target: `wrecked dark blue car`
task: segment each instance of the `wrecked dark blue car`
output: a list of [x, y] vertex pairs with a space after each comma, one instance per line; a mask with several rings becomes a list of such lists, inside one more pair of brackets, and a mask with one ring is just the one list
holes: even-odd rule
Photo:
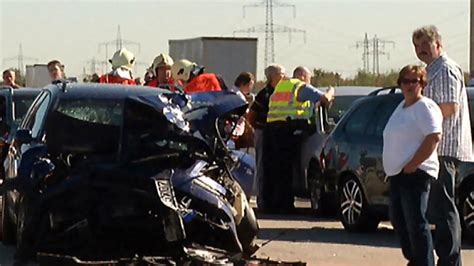
[[240, 174], [242, 179], [253, 179], [253, 168], [239, 161], [240, 156], [226, 148], [230, 132], [225, 127], [234, 123], [245, 111], [248, 105], [231, 92], [206, 93], [192, 97], [150, 88], [113, 85], [74, 85], [63, 83], [46, 87], [36, 99], [18, 130], [5, 162], [6, 174], [3, 221], [4, 243], [17, 243], [17, 257], [27, 260], [42, 254], [66, 254], [83, 259], [102, 259], [144, 256], [166, 256], [174, 258], [190, 257], [190, 253], [202, 260], [216, 256], [200, 256], [196, 249], [217, 252], [227, 259], [251, 255], [256, 249], [254, 243], [258, 228], [254, 213], [236, 176]]

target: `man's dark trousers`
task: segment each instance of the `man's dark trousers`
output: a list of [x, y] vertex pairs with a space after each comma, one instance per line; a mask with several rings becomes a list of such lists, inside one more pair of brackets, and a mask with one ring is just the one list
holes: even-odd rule
[[439, 257], [437, 266], [445, 266], [449, 265], [458, 266], [462, 266], [461, 255], [461, 227], [459, 214], [455, 202], [455, 186], [456, 170], [460, 161], [452, 157], [439, 156], [440, 169], [438, 179], [433, 181], [430, 195], [428, 213], [428, 218], [436, 227], [434, 242], [436, 253]]
[[294, 128], [286, 122], [273, 122], [267, 124], [264, 131], [264, 153], [263, 164], [264, 164], [263, 196], [266, 210], [270, 212], [285, 212], [294, 208], [294, 197], [292, 188], [293, 162], [298, 150], [298, 143], [297, 138], [294, 134]]

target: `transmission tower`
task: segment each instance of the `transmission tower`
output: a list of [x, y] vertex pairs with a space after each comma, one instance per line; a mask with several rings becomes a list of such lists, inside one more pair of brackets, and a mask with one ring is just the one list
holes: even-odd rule
[[274, 33], [289, 33], [289, 40], [291, 44], [291, 37], [292, 33], [303, 33], [305, 44], [306, 42], [306, 31], [300, 29], [292, 28], [286, 26], [274, 24], [273, 15], [273, 9], [276, 7], [293, 7], [293, 17], [296, 17], [296, 9], [295, 5], [280, 2], [276, 0], [264, 0], [259, 3], [247, 5], [243, 5], [243, 16], [245, 17], [246, 12], [246, 8], [253, 7], [265, 7], [266, 12], [266, 16], [265, 25], [261, 25], [242, 30], [238, 30], [234, 31], [234, 35], [237, 33], [242, 32], [250, 34], [250, 33], [263, 32], [265, 33], [265, 44], [264, 63], [265, 67], [268, 66], [269, 62], [275, 62]]
[[111, 45], [115, 44], [116, 51], [122, 49], [123, 45], [134, 45], [138, 47], [138, 51], [140, 52], [141, 47], [140, 43], [128, 40], [122, 38], [121, 32], [120, 25], [118, 25], [116, 39], [109, 41], [99, 43], [99, 51], [100, 53], [100, 49], [103, 45], [105, 48], [105, 62], [108, 62], [109, 59], [108, 54], [108, 49], [109, 45]]
[[372, 43], [373, 65], [373, 72], [374, 74], [378, 74], [380, 73], [379, 64], [379, 55], [387, 55], [387, 59], [390, 59], [390, 54], [382, 50], [385, 49], [385, 45], [388, 44], [392, 44], [394, 48], [395, 46], [395, 42], [391, 41], [383, 40], [379, 38], [378, 38], [376, 34], [372, 39]]
[[33, 61], [37, 62], [39, 60], [36, 58], [25, 56], [24, 56], [21, 42], [19, 45], [19, 51], [18, 55], [12, 57], [6, 58], [3, 59], [3, 65], [5, 65], [5, 62], [10, 61], [14, 61], [16, 60], [18, 65], [17, 66], [18, 69], [23, 76], [24, 72], [24, 66], [25, 68], [24, 61], [27, 60]]
[[369, 39], [367, 33], [365, 33], [364, 40], [356, 43], [356, 48], [363, 48], [362, 58], [364, 67], [364, 71], [370, 72], [370, 55], [372, 58], [372, 74], [380, 74], [380, 58], [379, 60], [380, 55], [386, 55], [389, 60], [390, 58], [390, 53], [383, 51], [386, 44], [392, 44], [395, 48], [395, 42], [391, 41], [383, 40], [379, 38], [375, 35], [372, 39]]
[[[102, 68], [107, 66], [107, 61], [100, 61], [94, 57], [90, 60], [86, 61], [86, 63], [89, 67], [89, 71], [91, 75], [95, 73], [99, 73], [104, 69]], [[85, 71], [85, 68], [84, 69]]]
[[360, 41], [356, 43], [356, 48], [358, 48], [362, 47], [363, 49], [362, 57], [363, 63], [363, 69], [365, 72], [369, 72], [370, 70], [369, 61], [370, 63], [369, 54], [370, 56], [369, 47], [369, 41], [367, 33], [365, 33], [365, 36], [363, 41]]

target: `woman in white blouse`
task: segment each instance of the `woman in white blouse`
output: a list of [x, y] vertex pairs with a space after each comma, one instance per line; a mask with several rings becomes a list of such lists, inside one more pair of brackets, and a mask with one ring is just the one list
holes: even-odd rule
[[439, 165], [436, 149], [441, 138], [442, 128], [442, 112], [436, 103], [430, 99], [423, 96], [422, 92], [427, 82], [426, 70], [422, 66], [407, 65], [399, 72], [398, 83], [403, 93], [404, 99], [395, 110], [389, 120], [384, 130], [383, 137], [383, 165], [390, 182], [390, 219], [400, 239], [403, 255], [409, 261], [408, 265], [434, 265], [433, 245], [428, 221], [426, 217], [426, 213], [431, 180], [438, 177]]

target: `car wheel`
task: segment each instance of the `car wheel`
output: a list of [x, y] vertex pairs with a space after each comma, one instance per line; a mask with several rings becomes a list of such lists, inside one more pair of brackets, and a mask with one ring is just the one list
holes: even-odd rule
[[242, 246], [245, 255], [249, 257], [256, 252], [256, 246], [255, 242], [259, 230], [258, 223], [252, 208], [247, 204], [245, 207], [245, 214], [241, 222], [237, 227], [238, 236]]
[[322, 182], [318, 168], [312, 163], [309, 164], [307, 177], [308, 181], [309, 193], [310, 197], [311, 209], [314, 214], [318, 216], [322, 215], [325, 207], [323, 204], [323, 186]]
[[2, 209], [1, 226], [0, 231], [2, 239], [2, 243], [5, 245], [11, 245], [15, 243], [15, 227], [9, 215], [7, 209], [8, 211], [9, 206], [7, 203], [6, 198], [6, 194], [5, 192], [2, 196]]
[[355, 177], [351, 176], [344, 179], [340, 186], [339, 199], [340, 204], [339, 211], [340, 219], [345, 229], [351, 232], [371, 231], [376, 229], [380, 221], [375, 218], [370, 216], [368, 209], [368, 205], [361, 186], [359, 182]]
[[471, 184], [471, 185], [467, 187], [461, 195], [460, 201], [461, 216], [464, 232], [468, 238], [474, 240], [474, 184]]

